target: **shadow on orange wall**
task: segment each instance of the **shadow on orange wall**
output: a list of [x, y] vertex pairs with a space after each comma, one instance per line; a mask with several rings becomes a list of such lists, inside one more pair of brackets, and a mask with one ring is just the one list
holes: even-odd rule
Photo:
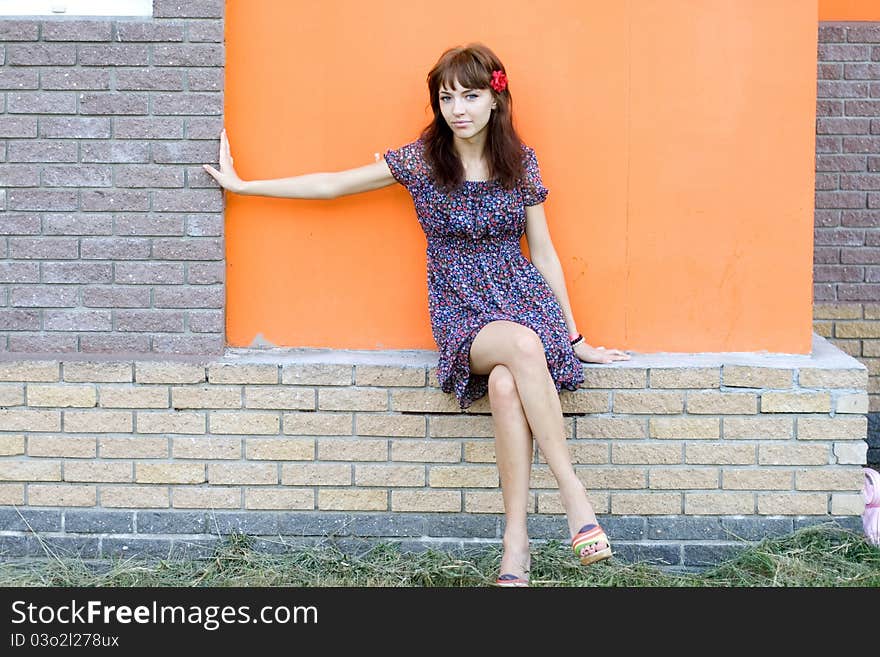
[[[588, 342], [646, 352], [767, 351], [809, 353], [812, 330], [812, 250], [815, 156], [816, 2], [746, 0], [720, 3], [562, 0], [544, 5], [539, 15], [527, 0], [470, 4], [467, 15], [437, 11], [436, 2], [329, 0], [320, 4], [266, 0], [261, 3], [227, 3], [226, 126], [240, 176], [251, 180], [353, 168], [374, 161], [374, 153], [412, 141], [430, 118], [425, 75], [447, 47], [480, 40], [498, 53], [507, 68], [518, 130], [537, 153], [549, 195], [545, 206], [551, 233], [564, 270], [575, 319]], [[326, 202], [227, 196], [227, 338], [231, 346], [265, 345], [362, 349], [434, 349], [427, 308], [424, 239], [407, 191], [398, 186]]]

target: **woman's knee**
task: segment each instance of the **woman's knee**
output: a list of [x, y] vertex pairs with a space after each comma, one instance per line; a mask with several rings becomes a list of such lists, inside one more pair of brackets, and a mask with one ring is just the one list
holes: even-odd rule
[[508, 403], [519, 402], [518, 392], [513, 374], [505, 365], [496, 365], [489, 374], [488, 384], [490, 399], [493, 403]]
[[525, 329], [516, 333], [511, 343], [515, 358], [517, 362], [544, 362], [546, 358], [543, 344], [537, 333], [530, 329]]
[[469, 352], [469, 362], [472, 372], [479, 374], [489, 374], [495, 366], [501, 364], [519, 368], [525, 365], [545, 363], [546, 359], [542, 342], [537, 333], [528, 327], [504, 320], [498, 320], [488, 324], [476, 335]]

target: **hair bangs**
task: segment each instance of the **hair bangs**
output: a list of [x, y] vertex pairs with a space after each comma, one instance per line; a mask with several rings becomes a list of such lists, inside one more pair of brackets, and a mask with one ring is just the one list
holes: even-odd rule
[[481, 89], [489, 87], [489, 77], [477, 61], [466, 52], [461, 52], [449, 60], [447, 65], [442, 67], [439, 72], [440, 88], [446, 88], [454, 91], [456, 82], [463, 88], [470, 89]]

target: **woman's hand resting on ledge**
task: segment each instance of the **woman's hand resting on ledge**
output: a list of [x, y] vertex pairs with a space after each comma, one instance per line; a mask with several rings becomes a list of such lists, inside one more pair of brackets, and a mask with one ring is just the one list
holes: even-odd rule
[[582, 362], [593, 363], [610, 363], [614, 361], [630, 360], [630, 355], [618, 349], [606, 349], [603, 347], [590, 347], [582, 341], [574, 346], [574, 353]]

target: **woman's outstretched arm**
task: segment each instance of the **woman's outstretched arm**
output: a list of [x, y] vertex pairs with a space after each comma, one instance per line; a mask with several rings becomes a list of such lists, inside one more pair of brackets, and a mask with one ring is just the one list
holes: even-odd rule
[[245, 181], [240, 178], [235, 171], [229, 143], [224, 129], [220, 135], [219, 171], [206, 164], [202, 166], [224, 189], [243, 195], [249, 195], [304, 199], [331, 199], [346, 195], [374, 190], [393, 184], [395, 180], [387, 164], [384, 160], [360, 167], [337, 172], [315, 173], [286, 178]]

